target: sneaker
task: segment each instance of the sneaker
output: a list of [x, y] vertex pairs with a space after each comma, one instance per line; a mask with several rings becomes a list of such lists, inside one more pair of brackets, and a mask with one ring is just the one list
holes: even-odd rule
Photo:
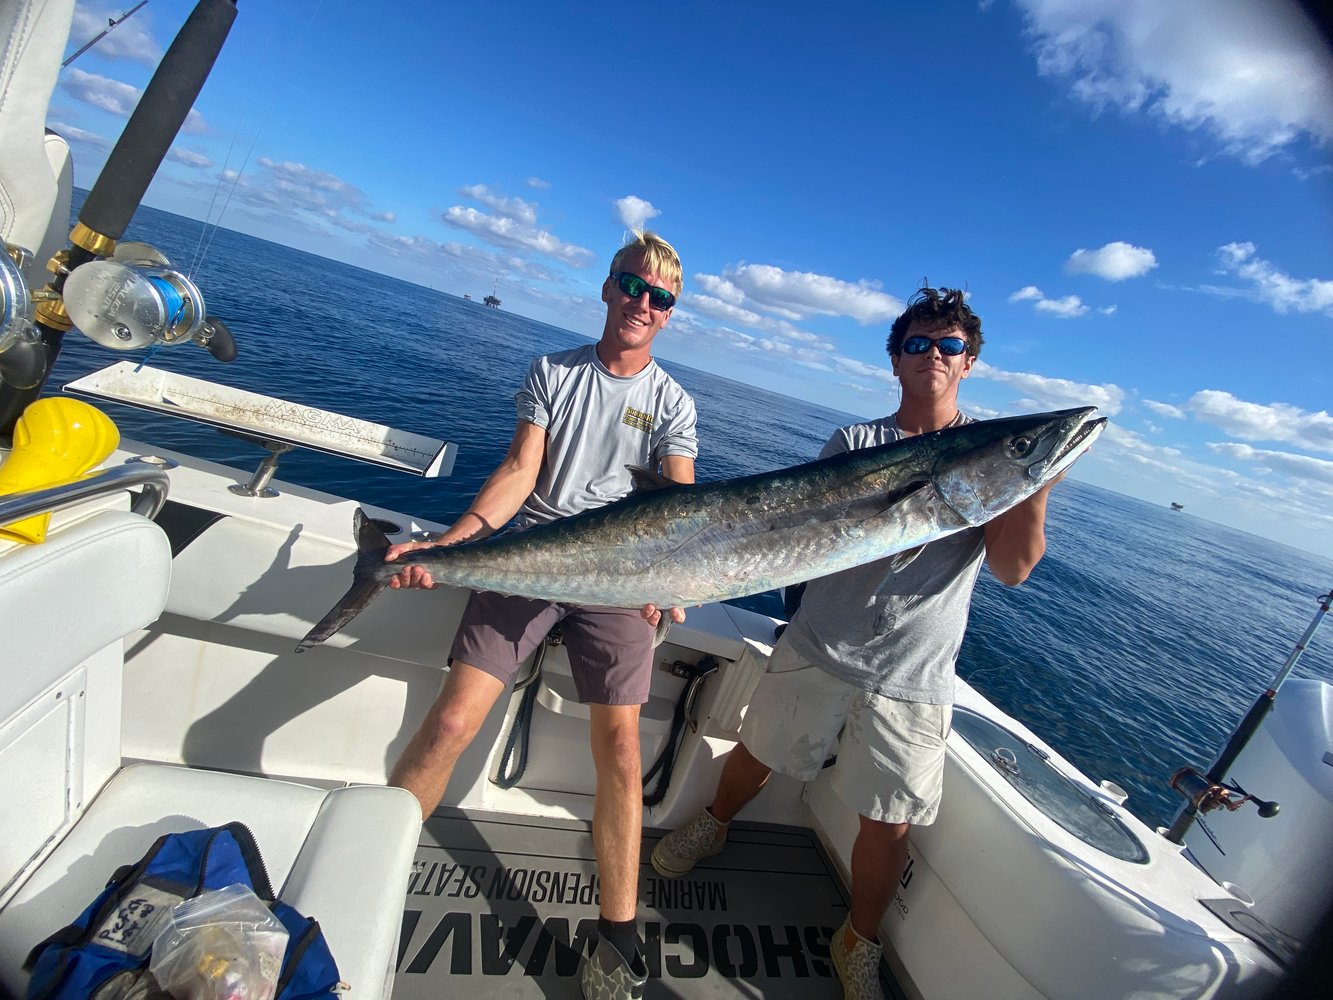
[[645, 960], [637, 947], [632, 961], [628, 962], [608, 939], [600, 938], [593, 955], [584, 962], [581, 972], [581, 987], [584, 1000], [639, 1000], [643, 998], [648, 972]]
[[830, 947], [832, 963], [843, 988], [845, 1000], [884, 1000], [879, 978], [879, 968], [882, 951], [881, 945], [866, 940], [854, 932], [855, 944], [849, 951], [845, 946], [846, 935], [850, 927], [850, 916], [835, 932]]
[[725, 845], [727, 826], [716, 820], [705, 808], [694, 820], [672, 832], [658, 842], [651, 855], [651, 862], [655, 870], [664, 877], [673, 878], [686, 874], [701, 860], [719, 853]]

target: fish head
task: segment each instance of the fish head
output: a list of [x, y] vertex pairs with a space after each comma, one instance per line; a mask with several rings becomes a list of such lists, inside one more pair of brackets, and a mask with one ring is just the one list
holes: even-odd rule
[[931, 482], [940, 498], [969, 525], [978, 526], [1009, 509], [1064, 473], [1091, 445], [1105, 426], [1106, 418], [1095, 418], [1096, 407], [1079, 408], [976, 422], [938, 432], [938, 453], [933, 464]]

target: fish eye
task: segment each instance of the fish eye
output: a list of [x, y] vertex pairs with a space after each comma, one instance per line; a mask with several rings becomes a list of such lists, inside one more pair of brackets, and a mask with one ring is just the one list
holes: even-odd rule
[[1008, 444], [1008, 453], [1011, 458], [1022, 458], [1027, 456], [1032, 450], [1035, 443], [1034, 439], [1024, 435], [1020, 435], [1010, 440]]

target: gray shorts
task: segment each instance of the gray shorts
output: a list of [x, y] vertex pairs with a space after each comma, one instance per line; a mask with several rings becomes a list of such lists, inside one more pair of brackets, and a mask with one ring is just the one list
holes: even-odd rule
[[772, 769], [802, 781], [812, 780], [820, 773], [826, 760], [836, 752], [831, 781], [839, 797], [859, 814], [881, 822], [926, 825], [934, 822], [941, 799], [946, 737], [951, 723], [952, 706], [909, 702], [863, 691], [794, 656], [780, 640], [747, 709], [740, 731], [741, 741], [754, 757]]
[[606, 705], [642, 704], [648, 701], [655, 631], [637, 610], [563, 604], [480, 591], [472, 593], [462, 616], [449, 657], [474, 666], [506, 684], [512, 683], [521, 663], [529, 657], [555, 625], [560, 623], [579, 702]]

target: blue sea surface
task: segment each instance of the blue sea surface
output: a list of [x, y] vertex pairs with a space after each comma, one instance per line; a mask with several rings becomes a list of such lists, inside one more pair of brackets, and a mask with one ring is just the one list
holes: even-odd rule
[[[1149, 825], [1167, 824], [1179, 805], [1166, 781], [1178, 766], [1209, 764], [1240, 717], [1271, 680], [1318, 609], [1315, 598], [1333, 588], [1333, 562], [1245, 533], [1071, 480], [1051, 493], [1047, 554], [1023, 587], [1007, 589], [983, 571], [957, 671], [1006, 711], [1020, 719], [1095, 780], [1110, 778], [1130, 792], [1129, 807]], [[202, 223], [144, 207], [125, 236], [153, 244], [187, 272], [203, 243], [208, 249], [192, 273], [212, 314], [225, 319], [240, 346], [237, 361], [224, 366], [193, 345], [158, 351], [148, 362], [155, 366], [453, 441], [460, 451], [452, 478], [427, 480], [303, 450], [283, 455], [277, 477], [447, 524], [460, 515], [506, 451], [514, 426], [513, 394], [537, 354], [590, 342], [577, 334], [434, 290], [222, 229], [204, 235]], [[812, 459], [834, 428], [859, 418], [666, 361], [662, 365], [695, 397], [699, 414], [701, 481], [759, 472]], [[256, 446], [191, 422], [107, 404], [123, 435], [233, 466], [244, 481], [266, 454]], [[71, 331], [46, 391], [117, 360], [142, 360], [143, 352], [118, 356]], [[1333, 680], [1333, 626], [1316, 635], [1294, 673]], [[737, 603], [777, 615], [782, 603], [768, 593]]]

